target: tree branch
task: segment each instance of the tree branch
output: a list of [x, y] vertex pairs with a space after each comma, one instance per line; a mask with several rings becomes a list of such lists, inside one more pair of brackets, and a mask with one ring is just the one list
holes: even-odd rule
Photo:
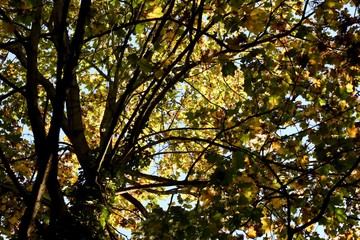
[[352, 166], [344, 175], [336, 184], [331, 187], [324, 199], [319, 211], [317, 215], [308, 222], [302, 225], [295, 228], [291, 230], [292, 235], [296, 234], [296, 233], [300, 232], [309, 226], [319, 221], [323, 216], [324, 215], [331, 198], [332, 194], [334, 193], [337, 188], [341, 187], [342, 183], [346, 180], [346, 178], [350, 176], [353, 171], [359, 166], [360, 162], [360, 156]]
[[0, 148], [0, 158], [5, 168], [5, 170], [7, 174], [13, 183], [17, 190], [23, 198], [24, 199], [26, 204], [28, 204], [28, 196], [18, 180], [13, 170], [12, 170], [8, 160], [5, 155], [1, 147]]
[[149, 216], [149, 214], [145, 207], [142, 205], [140, 201], [139, 201], [131, 195], [129, 193], [125, 192], [126, 193], [122, 193], [118, 194], [121, 195], [123, 197], [135, 206], [142, 214], [145, 218], [148, 218]]
[[116, 190], [116, 193], [117, 195], [133, 191], [143, 189], [153, 188], [162, 187], [181, 186], [181, 187], [190, 186], [203, 186], [209, 183], [209, 181], [202, 181], [198, 180], [188, 181], [189, 180], [179, 181], [173, 180], [172, 182], [154, 183], [141, 185], [137, 185], [129, 187], [120, 188]]
[[12, 89], [16, 92], [22, 93], [20, 94], [25, 95], [24, 88], [26, 87], [19, 87], [17, 86], [6, 78], [5, 76], [0, 73], [0, 80], [1, 80], [6, 84], [12, 88], [14, 88]]

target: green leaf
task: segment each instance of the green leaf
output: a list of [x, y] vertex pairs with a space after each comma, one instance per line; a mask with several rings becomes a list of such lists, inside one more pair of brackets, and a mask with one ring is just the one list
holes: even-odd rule
[[235, 169], [244, 169], [245, 167], [245, 159], [246, 155], [242, 152], [240, 151], [236, 151], [232, 153], [232, 162]]
[[100, 223], [103, 228], [105, 226], [109, 215], [109, 210], [108, 212], [107, 208], [104, 207], [102, 210], [100, 217]]
[[136, 53], [132, 53], [134, 54], [129, 54], [131, 55], [127, 56], [127, 58], [130, 64], [134, 66], [138, 64], [139, 62], [139, 58], [137, 54]]
[[344, 208], [336, 208], [335, 211], [335, 216], [337, 220], [341, 223], [345, 222], [347, 218], [347, 216]]
[[223, 160], [223, 156], [215, 152], [211, 152], [207, 154], [206, 155], [205, 157], [209, 163], [219, 163]]
[[237, 69], [236, 65], [233, 62], [229, 61], [227, 62], [225, 62], [222, 66], [222, 70], [221, 70], [224, 77], [230, 76], [234, 76]]
[[242, 133], [240, 136], [240, 142], [243, 143], [248, 143], [250, 139], [250, 133]]
[[153, 67], [152, 63], [147, 60], [143, 58], [141, 58], [139, 62], [140, 68], [140, 70], [144, 72], [145, 73], [150, 73], [152, 72], [154, 67]]
[[136, 34], [140, 34], [144, 31], [145, 27], [145, 25], [143, 24], [137, 24], [135, 27], [135, 32]]

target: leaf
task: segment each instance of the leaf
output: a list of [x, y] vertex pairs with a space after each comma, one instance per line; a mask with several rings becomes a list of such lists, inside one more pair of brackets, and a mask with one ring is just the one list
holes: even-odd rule
[[236, 151], [232, 153], [232, 161], [234, 165], [234, 168], [237, 169], [241, 169], [245, 168], [245, 157], [246, 157], [243, 152], [240, 151]]
[[205, 157], [209, 163], [220, 163], [222, 161], [223, 157], [219, 154], [215, 152], [211, 152], [207, 154], [206, 155]]
[[144, 29], [145, 29], [145, 25], [143, 24], [136, 24], [135, 29], [135, 33], [139, 34], [143, 33]]
[[286, 203], [285, 200], [284, 200], [280, 198], [273, 198], [271, 201], [272, 206], [276, 209], [278, 209], [282, 207]]
[[333, 0], [326, 0], [326, 5], [330, 8], [338, 8], [342, 5], [338, 3], [340, 2], [339, 1]]
[[346, 90], [348, 93], [352, 93], [354, 88], [354, 87], [351, 83], [347, 83], [349, 84], [346, 84]]
[[314, 230], [316, 226], [316, 224], [312, 224], [306, 227], [306, 231], [310, 232]]
[[30, 4], [31, 7], [35, 5], [37, 1], [35, 0], [25, 0], [26, 3]]
[[234, 76], [237, 69], [236, 65], [233, 62], [229, 61], [227, 62], [226, 62], [222, 65], [222, 69], [221, 71], [224, 77], [230, 76]]
[[269, 105], [270, 108], [274, 108], [275, 107], [279, 104], [278, 97], [274, 96], [270, 96], [268, 101]]
[[150, 13], [148, 13], [147, 18], [159, 18], [163, 16], [164, 15], [162, 11], [162, 8], [159, 6], [155, 6], [152, 12]]
[[280, 141], [275, 141], [273, 142], [272, 143], [272, 147], [277, 150], [281, 149], [281, 146]]
[[154, 67], [153, 66], [151, 62], [143, 58], [141, 58], [139, 62], [140, 67], [141, 71], [145, 72], [146, 73], [150, 73], [152, 72]]
[[252, 227], [246, 232], [248, 237], [251, 238], [256, 238], [257, 237], [257, 233], [255, 229]]
[[134, 66], [139, 63], [139, 58], [136, 53], [134, 53], [128, 56], [127, 57], [128, 60], [130, 64]]
[[7, 34], [12, 34], [14, 32], [15, 28], [14, 24], [8, 23], [4, 21], [0, 20], [0, 25], [3, 31]]
[[346, 134], [351, 138], [355, 138], [358, 134], [359, 131], [358, 128], [354, 125], [351, 126], [346, 128]]
[[19, 220], [17, 217], [13, 216], [8, 220], [12, 225], [13, 225], [17, 224]]
[[100, 218], [100, 223], [103, 228], [106, 224], [108, 218], [109, 212], [107, 209], [107, 208], [104, 207], [102, 210]]
[[302, 167], [306, 167], [308, 165], [309, 161], [309, 156], [305, 155], [303, 156], [302, 157], [299, 161], [300, 166]]
[[272, 231], [272, 225], [270, 219], [267, 217], [262, 217], [261, 220], [262, 225], [262, 229], [263, 229], [265, 233], [268, 233]]
[[341, 223], [345, 222], [347, 218], [347, 216], [343, 208], [336, 208], [335, 211], [335, 216], [337, 220]]
[[6, 136], [4, 135], [0, 135], [0, 140], [1, 142], [5, 142], [6, 140]]
[[215, 213], [217, 214], [213, 215], [213, 219], [218, 220], [222, 219], [222, 217], [223, 217], [221, 213]]

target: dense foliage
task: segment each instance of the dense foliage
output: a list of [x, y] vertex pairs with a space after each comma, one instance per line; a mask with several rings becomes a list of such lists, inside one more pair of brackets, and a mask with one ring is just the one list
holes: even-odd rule
[[11, 239], [122, 239], [121, 228], [130, 230], [134, 239], [252, 239], [258, 237], [284, 239], [360, 238], [360, 154], [359, 126], [360, 22], [358, 0], [100, 0], [0, 0], [0, 201], [0, 232]]

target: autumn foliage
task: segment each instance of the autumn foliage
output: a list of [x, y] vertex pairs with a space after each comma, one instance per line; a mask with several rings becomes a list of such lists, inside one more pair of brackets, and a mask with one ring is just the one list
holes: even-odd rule
[[275, 239], [360, 239], [360, 141], [359, 137], [360, 117], [359, 81], [360, 71], [360, 21], [358, 0], [96, 0], [0, 0], [0, 233], [8, 238], [21, 239], [126, 239], [124, 229], [130, 230], [132, 239]]

